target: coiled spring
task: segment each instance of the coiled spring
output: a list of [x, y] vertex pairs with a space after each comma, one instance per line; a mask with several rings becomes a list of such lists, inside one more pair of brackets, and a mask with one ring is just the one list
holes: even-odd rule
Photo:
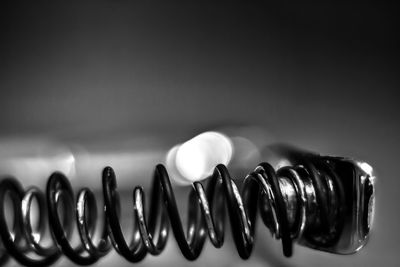
[[[218, 165], [209, 179], [205, 183], [195, 182], [189, 195], [188, 216], [188, 225], [185, 233], [173, 191], [167, 171], [163, 165], [157, 165], [155, 169], [148, 212], [145, 208], [145, 196], [142, 187], [136, 187], [133, 192], [133, 206], [135, 218], [134, 234], [130, 243], [126, 241], [120, 223], [120, 204], [115, 173], [111, 167], [106, 167], [102, 174], [102, 188], [104, 200], [104, 223], [100, 240], [94, 244], [93, 238], [97, 222], [97, 205], [94, 193], [87, 188], [80, 189], [76, 198], [68, 180], [61, 172], [55, 172], [49, 177], [45, 194], [35, 186], [25, 190], [17, 180], [11, 177], [3, 178], [0, 183], [0, 206], [1, 262], [5, 263], [10, 256], [22, 265], [37, 266], [50, 265], [64, 255], [76, 264], [85, 265], [93, 264], [108, 253], [112, 247], [129, 262], [139, 262], [149, 253], [156, 256], [162, 252], [167, 242], [170, 228], [184, 257], [189, 260], [195, 260], [200, 255], [208, 234], [211, 243], [218, 248], [224, 244], [225, 207], [227, 208], [233, 236], [239, 256], [246, 260], [251, 254], [254, 244], [254, 236], [258, 210], [265, 225], [277, 239], [281, 239], [284, 256], [291, 256], [293, 241], [306, 238], [308, 242], [325, 243], [334, 242], [342, 226], [343, 188], [332, 168], [323, 160], [306, 160], [292, 167], [283, 167], [276, 171], [269, 163], [262, 163], [244, 179], [240, 187], [241, 193], [224, 165]], [[37, 229], [33, 229], [30, 217], [33, 198], [37, 200], [40, 216]], [[4, 204], [7, 196], [12, 200], [14, 222], [11, 226], [7, 219], [8, 215]], [[79, 233], [81, 246], [73, 247], [70, 240], [76, 225]], [[41, 240], [50, 229], [52, 244], [45, 246]]]

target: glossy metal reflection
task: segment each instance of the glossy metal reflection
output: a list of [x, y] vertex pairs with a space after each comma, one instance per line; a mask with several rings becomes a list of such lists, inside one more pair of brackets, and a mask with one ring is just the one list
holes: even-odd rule
[[[343, 158], [322, 156], [288, 147], [279, 146], [274, 148], [284, 157], [293, 164], [276, 170], [268, 163], [260, 163], [253, 171], [248, 174], [241, 184], [237, 185], [225, 165], [220, 164], [215, 167], [210, 179], [204, 182], [194, 182], [188, 201], [187, 227], [184, 229], [177, 203], [167, 170], [163, 165], [156, 165], [150, 197], [150, 204], [146, 210], [144, 191], [141, 187], [136, 187], [133, 192], [133, 211], [135, 216], [132, 240], [126, 241], [120, 222], [120, 203], [116, 175], [111, 167], [105, 167], [102, 177], [104, 204], [104, 221], [100, 239], [96, 245], [93, 240], [97, 225], [96, 200], [93, 193], [87, 188], [80, 189], [76, 199], [69, 180], [62, 173], [56, 172], [49, 177], [45, 194], [35, 186], [24, 191], [22, 186], [15, 178], [7, 177], [0, 181], [0, 220], [0, 236], [5, 249], [1, 257], [4, 262], [9, 254], [21, 264], [33, 266], [40, 266], [52, 264], [63, 254], [76, 264], [87, 265], [95, 263], [109, 252], [111, 247], [129, 262], [139, 262], [148, 254], [159, 255], [164, 250], [171, 229], [183, 256], [188, 260], [195, 260], [200, 256], [208, 234], [212, 244], [216, 247], [220, 247], [224, 244], [225, 212], [230, 222], [233, 239], [240, 257], [246, 259], [250, 257], [255, 244], [255, 229], [258, 214], [276, 239], [281, 239], [283, 254], [288, 257], [292, 255], [294, 242], [316, 249], [341, 254], [354, 253], [367, 242], [372, 222], [375, 198], [374, 177], [371, 168], [367, 164]], [[30, 220], [33, 198], [37, 200], [40, 216], [48, 219], [49, 231], [54, 245], [50, 248], [42, 245], [41, 241], [46, 229], [42, 226], [43, 220], [39, 219], [38, 226], [34, 229]], [[74, 247], [71, 238], [75, 222], [77, 226], [81, 243]], [[11, 227], [6, 220], [13, 211], [14, 223]], [[7, 197], [11, 198], [11, 210], [4, 207]]]

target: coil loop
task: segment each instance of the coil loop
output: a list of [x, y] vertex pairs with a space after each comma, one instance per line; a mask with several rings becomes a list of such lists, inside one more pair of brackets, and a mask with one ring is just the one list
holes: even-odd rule
[[[25, 191], [15, 178], [7, 177], [0, 181], [0, 233], [2, 243], [0, 249], [0, 261], [4, 263], [11, 256], [22, 265], [37, 266], [50, 265], [64, 255], [76, 264], [85, 265], [93, 264], [108, 253], [112, 247], [129, 262], [139, 262], [149, 253], [156, 256], [163, 251], [167, 242], [170, 228], [184, 257], [192, 262], [199, 257], [208, 235], [212, 244], [218, 248], [224, 244], [225, 206], [227, 210], [234, 240], [240, 258], [246, 259], [250, 257], [254, 244], [254, 237], [258, 211], [264, 223], [274, 236], [282, 241], [283, 252], [284, 256], [292, 256], [293, 241], [302, 238], [303, 235], [316, 242], [334, 242], [336, 237], [342, 226], [343, 189], [337, 176], [325, 161], [305, 160], [294, 167], [285, 167], [275, 171], [269, 163], [262, 163], [244, 179], [240, 192], [224, 164], [216, 166], [211, 177], [205, 184], [195, 182], [189, 195], [188, 216], [188, 225], [185, 232], [167, 171], [163, 165], [156, 165], [150, 196], [149, 211], [145, 210], [145, 195], [142, 187], [136, 187], [133, 191], [133, 207], [135, 218], [135, 226], [132, 241], [126, 241], [120, 223], [120, 204], [115, 173], [111, 167], [106, 167], [102, 174], [102, 185], [104, 201], [104, 221], [100, 239], [95, 245], [93, 239], [97, 222], [97, 203], [94, 193], [88, 188], [81, 189], [76, 198], [68, 179], [60, 172], [52, 173], [47, 183], [46, 194], [34, 186]], [[37, 229], [33, 229], [30, 215], [33, 198], [37, 201], [40, 214]], [[11, 200], [14, 222], [11, 228], [4, 203], [7, 197]], [[75, 248], [71, 244], [71, 237], [75, 226], [78, 230], [81, 244]], [[51, 233], [52, 244], [45, 246], [40, 243], [47, 231]]]

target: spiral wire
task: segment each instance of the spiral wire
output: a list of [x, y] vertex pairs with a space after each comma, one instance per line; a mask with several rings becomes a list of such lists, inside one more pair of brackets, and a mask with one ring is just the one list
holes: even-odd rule
[[[97, 203], [94, 193], [88, 188], [80, 189], [75, 200], [74, 192], [66, 176], [59, 172], [55, 172], [49, 177], [45, 193], [34, 186], [25, 190], [15, 178], [7, 177], [0, 181], [0, 216], [0, 263], [5, 263], [11, 255], [19, 264], [31, 266], [51, 265], [64, 255], [78, 265], [91, 265], [109, 253], [112, 248], [129, 262], [139, 262], [148, 254], [159, 255], [167, 244], [170, 227], [184, 257], [191, 261], [196, 260], [201, 253], [208, 235], [210, 242], [218, 249], [224, 244], [225, 209], [227, 209], [234, 242], [241, 258], [245, 259], [249, 258], [254, 246], [256, 224], [258, 212], [264, 223], [276, 238], [282, 241], [283, 254], [288, 257], [292, 255], [293, 242], [305, 235], [317, 242], [334, 242], [337, 234], [341, 229], [341, 216], [343, 200], [343, 191], [339, 179], [326, 161], [305, 160], [300, 165], [281, 168], [276, 171], [269, 163], [262, 163], [244, 179], [240, 192], [224, 164], [216, 166], [213, 173], [206, 183], [194, 182], [189, 194], [188, 217], [186, 234], [183, 226], [170, 180], [166, 168], [160, 164], [155, 167], [153, 183], [151, 188], [149, 208], [146, 212], [145, 194], [142, 187], [136, 187], [133, 191], [133, 208], [134, 216], [133, 239], [129, 242], [125, 239], [120, 222], [120, 203], [115, 173], [111, 167], [104, 168], [102, 175], [102, 187], [104, 202], [104, 221], [101, 236], [95, 245], [93, 237], [97, 223]], [[285, 177], [294, 185], [296, 200], [293, 222], [289, 222], [288, 200], [285, 203], [284, 194], [280, 185], [280, 177]], [[37, 229], [33, 229], [30, 217], [33, 198], [37, 202], [40, 215]], [[13, 213], [13, 226], [7, 221], [8, 215], [4, 204], [8, 195], [11, 200]], [[75, 226], [78, 230], [81, 245], [73, 247], [70, 240]], [[47, 229], [51, 234], [52, 245], [44, 246], [41, 241]], [[313, 235], [315, 229], [326, 234]], [[314, 223], [308, 221], [314, 216]]]

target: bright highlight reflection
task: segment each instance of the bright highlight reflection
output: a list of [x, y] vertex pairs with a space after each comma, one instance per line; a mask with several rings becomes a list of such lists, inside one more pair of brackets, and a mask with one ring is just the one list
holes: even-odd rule
[[208, 177], [212, 172], [215, 166], [219, 164], [229, 164], [234, 152], [232, 141], [226, 136], [218, 132], [205, 132], [198, 135], [181, 145], [173, 147], [169, 152], [167, 156], [167, 164], [172, 170], [179, 175], [171, 178], [176, 182], [182, 184], [189, 184], [195, 181], [198, 181]]

